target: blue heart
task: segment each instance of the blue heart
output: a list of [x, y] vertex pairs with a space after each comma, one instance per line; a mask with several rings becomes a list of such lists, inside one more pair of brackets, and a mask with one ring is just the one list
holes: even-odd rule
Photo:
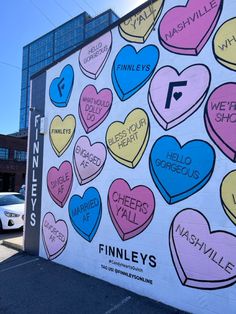
[[71, 222], [76, 231], [85, 239], [90, 242], [91, 242], [96, 233], [100, 223], [102, 213], [102, 209], [101, 198], [99, 193], [95, 187], [91, 187], [87, 189], [82, 198], [78, 195], [73, 195], [70, 200], [69, 205], [69, 214]]
[[145, 85], [145, 84], [151, 77], [159, 60], [159, 51], [157, 47], [153, 45], [149, 45], [143, 48], [137, 52], [134, 47], [130, 45], [127, 45], [121, 49], [117, 55], [113, 64], [112, 71], [112, 80], [114, 88], [115, 89], [120, 100], [124, 101], [129, 98]]
[[190, 196], [200, 190], [208, 181], [213, 173], [215, 161], [215, 151], [207, 142], [200, 140], [194, 140], [187, 143], [182, 147], [176, 139], [176, 138], [169, 136], [163, 136], [156, 141], [152, 148], [149, 161], [150, 171], [154, 182], [167, 203], [172, 204], [180, 201]]
[[54, 79], [51, 83], [49, 91], [50, 98], [53, 104], [57, 107], [66, 107], [69, 101], [73, 86], [74, 78], [74, 74], [73, 67], [69, 64], [65, 66], [61, 72], [60, 76]]

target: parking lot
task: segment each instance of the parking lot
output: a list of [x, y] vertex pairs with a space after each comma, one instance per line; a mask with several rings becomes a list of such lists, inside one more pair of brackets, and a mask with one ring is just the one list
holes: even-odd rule
[[1, 277], [0, 294], [0, 313], [8, 314], [23, 313], [66, 313], [68, 312], [85, 314], [96, 313], [96, 314], [125, 313], [129, 314], [134, 313], [164, 314], [181, 313], [181, 311], [143, 297], [137, 295], [131, 292], [95, 278], [37, 257], [29, 255], [21, 251], [16, 250], [9, 245], [5, 246], [6, 241], [13, 242], [22, 240], [22, 230], [15, 232], [5, 232], [0, 235], [0, 273]]

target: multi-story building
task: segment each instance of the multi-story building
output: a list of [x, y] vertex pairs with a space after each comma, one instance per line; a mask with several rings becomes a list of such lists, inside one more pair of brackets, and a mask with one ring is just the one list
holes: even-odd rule
[[118, 19], [118, 16], [110, 9], [93, 18], [86, 12], [83, 13], [65, 23], [27, 45], [23, 49], [22, 72], [21, 92], [20, 113], [20, 132], [26, 131], [28, 127], [28, 120], [30, 96], [30, 77], [37, 72], [56, 61], [81, 44], [88, 39], [92, 37], [107, 27]]
[[21, 185], [25, 183], [26, 166], [26, 162], [27, 138], [19, 138], [12, 136], [0, 135], [0, 192], [15, 191], [19, 191]]

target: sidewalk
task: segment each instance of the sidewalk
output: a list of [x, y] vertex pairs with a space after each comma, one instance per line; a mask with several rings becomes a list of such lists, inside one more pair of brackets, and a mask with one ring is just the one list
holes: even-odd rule
[[23, 251], [23, 232], [22, 230], [18, 230], [14, 231], [10, 230], [9, 231], [5, 231], [2, 233], [0, 233], [0, 245], [1, 243], [4, 245], [10, 248]]
[[13, 249], [15, 249], [21, 251], [23, 250], [23, 236], [19, 237], [15, 237], [7, 239], [2, 241], [2, 244]]
[[[0, 274], [1, 278], [0, 291], [0, 313], [9, 314], [21, 313], [28, 314], [50, 313], [91, 314], [108, 314], [112, 313], [117, 314], [145, 313], [150, 314], [161, 314], [184, 313], [169, 307], [162, 304], [140, 296], [105, 282], [51, 262], [35, 257], [30, 256], [25, 253], [14, 251], [17, 253], [0, 264]], [[4, 246], [1, 244], [0, 249], [2, 250]], [[13, 249], [4, 248], [8, 250]]]

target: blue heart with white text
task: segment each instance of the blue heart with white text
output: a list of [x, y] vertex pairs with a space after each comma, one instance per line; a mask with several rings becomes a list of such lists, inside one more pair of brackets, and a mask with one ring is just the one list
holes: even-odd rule
[[91, 242], [96, 233], [99, 226], [102, 214], [102, 209], [101, 198], [99, 193], [96, 188], [90, 186], [84, 193], [83, 197], [76, 195], [72, 196], [69, 202], [69, 214], [71, 222], [75, 230], [85, 239], [90, 242]]
[[159, 51], [157, 47], [153, 45], [149, 45], [143, 48], [137, 52], [135, 48], [131, 45], [127, 45], [121, 49], [117, 55], [113, 64], [112, 71], [112, 80], [114, 88], [120, 100], [125, 101], [142, 88], [151, 77], [159, 60]]
[[49, 95], [52, 102], [56, 107], [66, 107], [69, 101], [71, 94], [73, 86], [74, 80], [74, 71], [72, 66], [68, 64], [68, 65], [65, 66], [61, 72], [60, 76], [54, 79], [51, 83], [49, 90]]
[[167, 203], [172, 204], [180, 201], [190, 196], [200, 190], [209, 180], [214, 170], [215, 158], [215, 152], [211, 145], [204, 141], [200, 140], [194, 140], [187, 143], [183, 146], [180, 145], [176, 138], [169, 136], [163, 136], [156, 141], [152, 148], [149, 161], [150, 171], [154, 182]]

